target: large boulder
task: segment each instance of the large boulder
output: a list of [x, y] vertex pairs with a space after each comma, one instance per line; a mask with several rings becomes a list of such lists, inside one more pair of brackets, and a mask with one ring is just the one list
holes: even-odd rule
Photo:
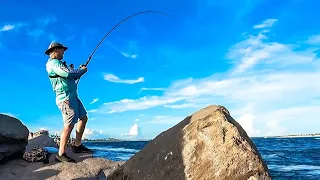
[[28, 150], [38, 147], [42, 147], [40, 148], [47, 147], [54, 147], [58, 149], [59, 148], [55, 142], [54, 143], [54, 139], [49, 137], [49, 136], [42, 134], [40, 135], [35, 137], [31, 139], [29, 139], [28, 144], [26, 147], [26, 151], [30, 151]]
[[23, 152], [28, 142], [28, 138], [29, 132], [28, 128], [24, 125], [22, 123], [19, 119], [4, 114], [0, 114], [0, 163], [1, 163], [14, 157], [22, 155]]
[[252, 140], [248, 136], [244, 130], [230, 115], [227, 109], [222, 106], [211, 105], [194, 113], [186, 118], [175, 126], [160, 134], [126, 162], [107, 177], [108, 180], [167, 180], [171, 179], [178, 180], [212, 180], [216, 179], [223, 180], [231, 180], [235, 179], [240, 180], [269, 180], [271, 177], [268, 169]]

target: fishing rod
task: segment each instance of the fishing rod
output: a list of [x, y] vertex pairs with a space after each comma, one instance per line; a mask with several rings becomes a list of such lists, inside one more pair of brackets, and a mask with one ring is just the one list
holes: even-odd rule
[[[92, 58], [92, 57], [98, 48], [107, 36], [118, 26], [127, 20], [137, 15], [145, 13], [151, 13], [151, 12], [160, 14], [168, 16], [172, 18], [174, 18], [174, 17], [166, 13], [159, 11], [148, 10], [146, 11], [142, 11], [131, 15], [127, 17], [114, 26], [101, 40], [90, 55], [88, 59], [85, 64], [82, 65], [87, 66], [91, 60]], [[76, 83], [77, 84], [79, 83], [80, 79], [80, 77]]]

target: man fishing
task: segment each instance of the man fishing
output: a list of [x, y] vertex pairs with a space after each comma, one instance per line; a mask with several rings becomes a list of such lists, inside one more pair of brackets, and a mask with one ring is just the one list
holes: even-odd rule
[[75, 81], [80, 78], [83, 74], [87, 72], [87, 67], [83, 65], [78, 69], [74, 69], [74, 67], [68, 68], [66, 64], [62, 62], [63, 57], [65, 51], [69, 48], [58, 42], [52, 42], [44, 53], [49, 56], [49, 58], [46, 64], [46, 70], [49, 76], [50, 81], [53, 89], [56, 95], [56, 104], [60, 110], [62, 114], [64, 125], [63, 130], [61, 134], [60, 139], [59, 151], [55, 159], [61, 162], [75, 162], [75, 160], [68, 156], [65, 151], [67, 144], [68, 140], [73, 129], [75, 124], [78, 123], [76, 129], [76, 138], [74, 143], [72, 146], [73, 153], [93, 152], [81, 143], [82, 137], [86, 124], [88, 120], [87, 113], [83, 105], [78, 96], [77, 91], [77, 85]]

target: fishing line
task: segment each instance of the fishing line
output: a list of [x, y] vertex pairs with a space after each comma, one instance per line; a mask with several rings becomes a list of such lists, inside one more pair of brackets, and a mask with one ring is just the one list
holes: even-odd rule
[[[137, 15], [145, 13], [151, 13], [151, 12], [160, 14], [168, 16], [172, 18], [174, 18], [174, 17], [166, 13], [159, 11], [148, 10], [146, 11], [142, 11], [131, 15], [127, 17], [114, 26], [101, 40], [90, 55], [88, 59], [85, 64], [82, 64], [86, 66], [87, 66], [91, 60], [92, 58], [92, 57], [98, 48], [107, 36], [118, 26], [127, 20]], [[76, 83], [77, 85], [80, 80], [80, 77]]]

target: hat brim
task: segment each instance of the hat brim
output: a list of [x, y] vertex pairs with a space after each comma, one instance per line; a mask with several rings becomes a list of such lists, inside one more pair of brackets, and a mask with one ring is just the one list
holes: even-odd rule
[[51, 48], [50, 48], [45, 51], [45, 54], [48, 55], [49, 55], [50, 52], [55, 48], [63, 48], [65, 52], [68, 48], [69, 47], [63, 46], [56, 46]]

